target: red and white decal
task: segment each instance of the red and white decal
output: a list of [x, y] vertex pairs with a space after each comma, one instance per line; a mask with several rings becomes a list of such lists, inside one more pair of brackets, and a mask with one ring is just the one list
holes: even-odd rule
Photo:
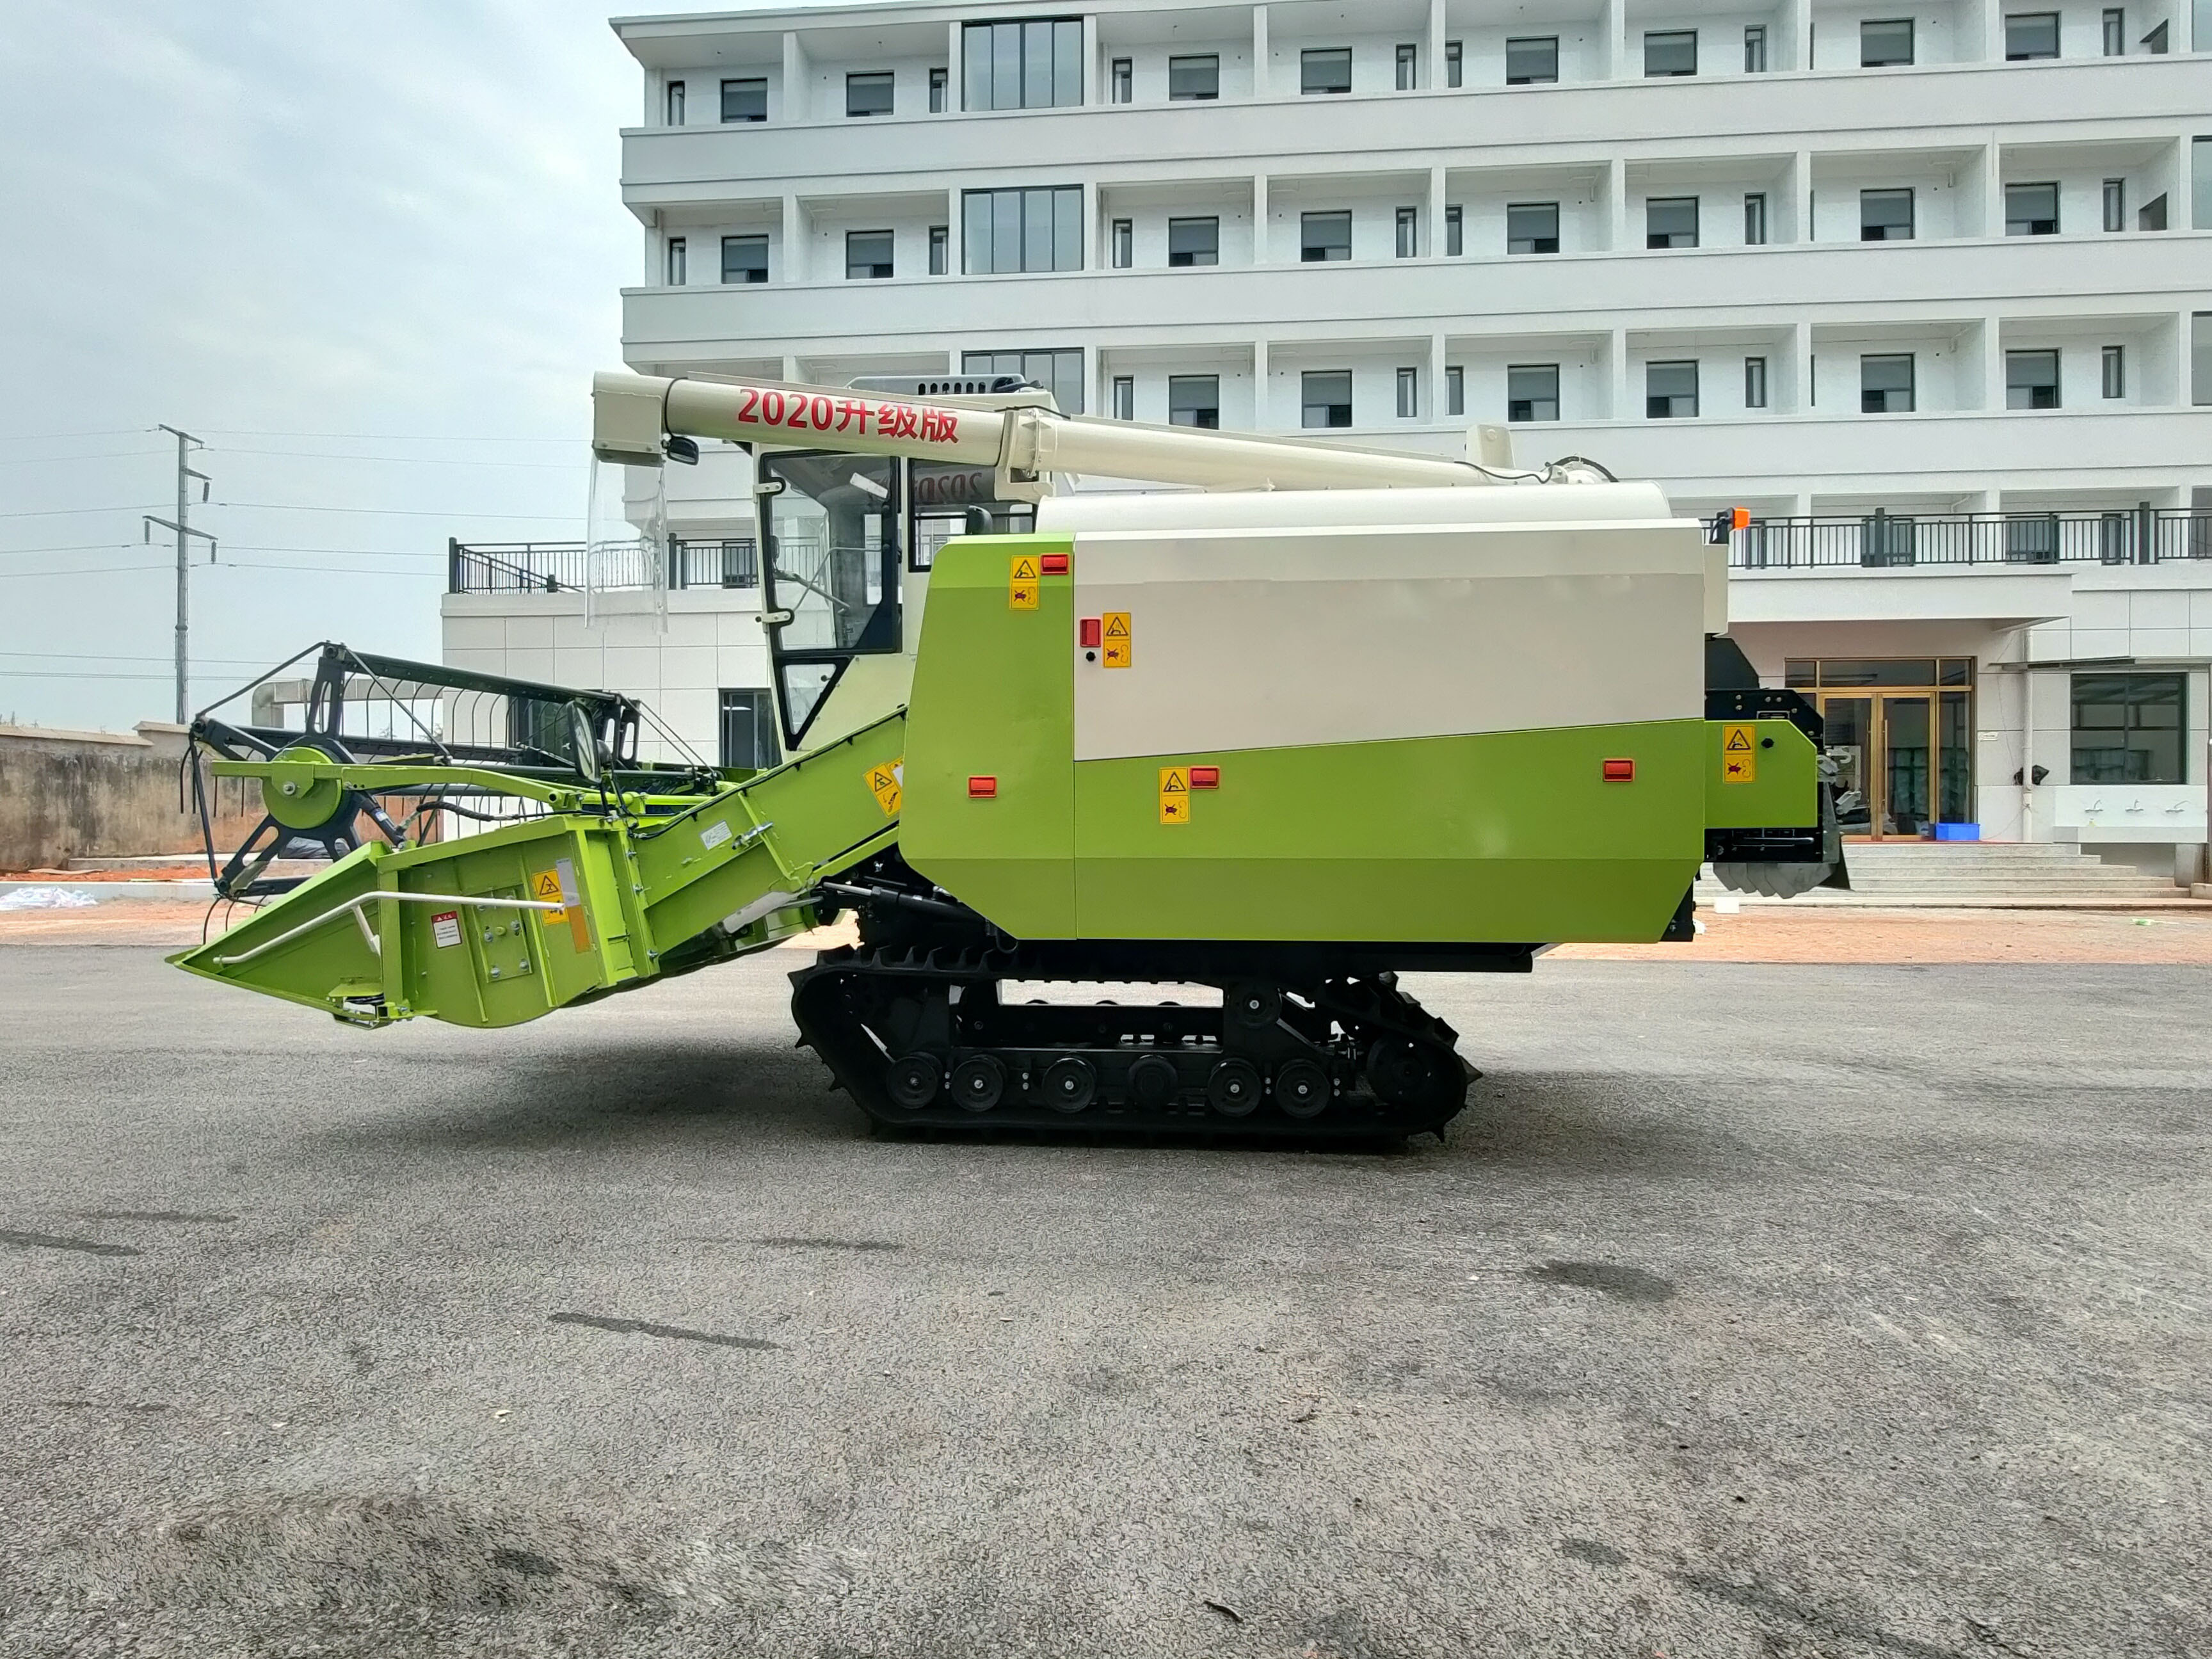
[[731, 423], [744, 428], [768, 428], [855, 436], [901, 439], [950, 446], [958, 442], [958, 412], [951, 410], [858, 397], [830, 396], [749, 386], [743, 388]]

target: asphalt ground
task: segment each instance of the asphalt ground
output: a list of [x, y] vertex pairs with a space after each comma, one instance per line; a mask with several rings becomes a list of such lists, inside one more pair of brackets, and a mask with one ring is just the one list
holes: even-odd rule
[[1530, 977], [1408, 981], [1487, 1073], [1449, 1133], [1391, 1156], [979, 1139], [874, 1140], [790, 1034], [780, 952], [501, 1034], [414, 1027], [368, 1034], [165, 969], [145, 947], [99, 934], [0, 945], [0, 1654], [988, 1656], [2051, 1656], [2212, 1653], [2208, 1109], [2212, 1109], [2212, 969], [2150, 965], [1902, 966], [1547, 960]]

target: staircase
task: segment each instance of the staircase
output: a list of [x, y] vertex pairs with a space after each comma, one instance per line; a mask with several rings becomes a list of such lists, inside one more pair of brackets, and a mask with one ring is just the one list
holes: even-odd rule
[[[1940, 842], [1846, 842], [1844, 856], [1851, 885], [1848, 898], [1860, 902], [1984, 903], [2059, 902], [2125, 905], [2154, 900], [2187, 900], [2191, 894], [2171, 879], [2124, 865], [2110, 865], [2069, 843]], [[1696, 888], [1698, 902], [1708, 903], [1727, 893], [1709, 874], [1702, 875]], [[1836, 889], [1821, 889], [1795, 902], [1844, 898]]]

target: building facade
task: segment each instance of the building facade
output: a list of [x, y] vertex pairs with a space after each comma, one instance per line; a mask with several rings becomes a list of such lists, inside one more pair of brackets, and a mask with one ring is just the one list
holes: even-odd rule
[[[2205, 840], [2206, 664], [2212, 661], [2212, 0], [1527, 0], [1509, 9], [1468, 0], [1095, 0], [1083, 7], [889, 3], [616, 21], [642, 74], [639, 125], [623, 131], [623, 198], [641, 223], [641, 283], [624, 291], [624, 356], [642, 373], [731, 373], [836, 384], [861, 374], [1023, 374], [1091, 415], [1258, 429], [1333, 428], [1352, 441], [1461, 453], [1469, 423], [1508, 421], [1523, 462], [1575, 453], [1665, 484], [1683, 512], [1752, 511], [1734, 549], [1733, 630], [1765, 676], [1819, 697], [1856, 789], [1856, 831], [1917, 837], [1940, 821], [1977, 823], [1985, 838], [2069, 839], [2154, 867]], [[672, 479], [677, 534], [739, 556], [754, 535], [745, 459], [726, 452]], [[493, 636], [562, 637], [551, 594], [449, 600], [448, 648], [491, 666]], [[714, 741], [703, 655], [673, 681], [621, 680]], [[715, 587], [696, 601], [720, 629], [755, 590]], [[678, 629], [672, 595], [664, 654], [707, 648]]]

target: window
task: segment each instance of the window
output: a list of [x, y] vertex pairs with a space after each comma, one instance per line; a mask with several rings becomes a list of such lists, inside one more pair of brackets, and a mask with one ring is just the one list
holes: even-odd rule
[[1301, 55], [1301, 92], [1303, 95], [1349, 94], [1352, 87], [1352, 52], [1348, 49], [1304, 50]]
[[1417, 419], [1419, 416], [1419, 375], [1417, 368], [1400, 367], [1395, 373], [1396, 414], [1398, 418], [1406, 420]]
[[846, 238], [846, 276], [848, 280], [889, 278], [894, 275], [893, 234], [890, 230], [849, 231]]
[[2124, 179], [2106, 179], [2101, 183], [2102, 228], [2108, 233], [2124, 231], [2126, 216], [2126, 185]]
[[1348, 428], [1352, 424], [1352, 376], [1349, 371], [1305, 371], [1302, 375], [1302, 426], [1308, 428]]
[[2059, 228], [2058, 185], [2055, 183], [2005, 185], [2006, 234], [2010, 235], [2045, 235], [2057, 234]]
[[1915, 26], [1913, 19], [1863, 21], [1860, 25], [1862, 67], [1908, 66], [1915, 62]]
[[1112, 382], [1112, 418], [1125, 421], [1134, 420], [1134, 376], [1122, 375], [1115, 377]]
[[2212, 136], [2193, 137], [2191, 144], [2192, 192], [2192, 226], [2197, 229], [2212, 229]]
[[665, 91], [665, 121], [668, 126], [683, 126], [685, 123], [686, 82], [681, 81], [673, 81], [667, 83]]
[[2152, 55], [2163, 55], [2170, 52], [2168, 21], [2161, 21], [2143, 36], [2139, 43]]
[[2059, 55], [2059, 14], [2049, 12], [2008, 15], [2005, 19], [2005, 52], [2007, 62], [2044, 58], [2057, 58]]
[[1644, 37], [1645, 76], [1694, 76], [1697, 71], [1697, 32], [1693, 30], [1646, 32]]
[[1124, 58], [1111, 60], [1109, 67], [1110, 95], [1112, 102], [1118, 105], [1130, 104], [1133, 98], [1133, 64], [1132, 59]]
[[1014, 376], [1043, 387], [1052, 393], [1058, 407], [1064, 413], [1080, 414], [1085, 408], [1084, 353], [1079, 348], [1067, 349], [1038, 349], [963, 352], [961, 373], [966, 376]]
[[949, 69], [939, 66], [928, 70], [928, 112], [932, 113], [947, 112], [949, 102]]
[[1559, 371], [1557, 364], [1509, 365], [1507, 371], [1507, 418], [1509, 422], [1556, 422], [1559, 417]]
[[846, 111], [848, 118], [864, 118], [893, 113], [895, 76], [889, 71], [847, 74]]
[[1559, 251], [1559, 213], [1558, 203], [1525, 203], [1509, 204], [1506, 213], [1508, 255], [1556, 253]]
[[2072, 676], [2071, 781], [2075, 785], [2114, 783], [2179, 784], [2187, 781], [2185, 761], [2187, 733], [2185, 677], [2180, 673], [2075, 674]]
[[2008, 410], [2045, 410], [2060, 408], [2060, 354], [2055, 349], [2008, 350], [2005, 354], [2006, 383], [2006, 406]]
[[[781, 757], [769, 695], [765, 689], [723, 690], [720, 692], [720, 764], [725, 769], [766, 770], [780, 763]], [[725, 544], [726, 558], [730, 544]]]
[[1460, 205], [1453, 204], [1445, 208], [1446, 252], [1447, 257], [1461, 257], [1463, 252], [1463, 210]]
[[1692, 418], [1698, 414], [1698, 363], [1694, 361], [1653, 362], [1646, 365], [1646, 416], [1652, 419]]
[[1765, 409], [1767, 405], [1767, 360], [1763, 356], [1747, 356], [1744, 361], [1744, 404], [1747, 409]]
[[2193, 406], [2212, 405], [2212, 312], [2197, 312], [2191, 314], [2190, 374], [2191, 386], [2191, 401]]
[[1079, 270], [1082, 264], [1082, 190], [1079, 185], [1024, 189], [969, 191], [963, 192], [965, 268], [969, 275]]
[[1767, 69], [1767, 31], [1764, 25], [1746, 25], [1744, 31], [1744, 72], [1747, 74], [1765, 73]]
[[928, 228], [928, 274], [934, 276], [946, 276], [949, 270], [949, 226], [933, 225]]
[[1217, 430], [1220, 424], [1219, 378], [1216, 375], [1172, 375], [1168, 379], [1170, 425]]
[[724, 79], [720, 83], [720, 120], [724, 123], [759, 123], [767, 121], [767, 82], [765, 78]]
[[1079, 19], [1066, 18], [966, 24], [963, 30], [965, 108], [974, 111], [1079, 106], [1084, 100], [1081, 63], [1083, 27]]
[[1915, 359], [1912, 354], [1865, 355], [1861, 357], [1861, 413], [1911, 412], [1915, 407]]
[[1172, 218], [1168, 221], [1168, 263], [1170, 267], [1214, 266], [1219, 263], [1219, 222], [1217, 216]]
[[1396, 46], [1395, 52], [1395, 89], [1400, 91], [1417, 90], [1418, 66], [1418, 49], [1415, 44], [1403, 43]]
[[1395, 257], [1404, 259], [1419, 256], [1419, 210], [1413, 207], [1400, 207], [1395, 210]]
[[1132, 219], [1121, 218], [1112, 221], [1110, 230], [1110, 261], [1114, 269], [1131, 269], [1133, 264], [1133, 226]]
[[1463, 84], [1464, 56], [1463, 41], [1447, 40], [1444, 46], [1447, 88], [1460, 88]]
[[1507, 85], [1522, 85], [1557, 82], [1559, 78], [1559, 37], [1526, 37], [1510, 39], [1505, 42], [1505, 77]]
[[1219, 97], [1219, 57], [1216, 54], [1170, 57], [1169, 60], [1169, 94], [1171, 100], [1213, 100]]
[[1906, 188], [1861, 190], [1861, 239], [1864, 241], [1914, 239], [1914, 191]]
[[1693, 248], [1698, 246], [1698, 198], [1648, 198], [1647, 203], [1647, 248]]
[[1350, 259], [1352, 216], [1349, 211], [1307, 212], [1301, 215], [1301, 258], [1303, 262], [1333, 262]]
[[2162, 192], [2142, 208], [2136, 215], [2138, 231], [2165, 231], [2168, 227], [2167, 197]]
[[1768, 239], [1767, 198], [1764, 192], [1751, 192], [1744, 197], [1744, 241], [1747, 246], [1764, 246]]
[[1445, 371], [1445, 384], [1448, 416], [1461, 416], [1465, 414], [1465, 376], [1462, 366], [1448, 366]]
[[2105, 56], [2124, 55], [2125, 13], [2124, 9], [2105, 9], [2102, 14], [2102, 52]]
[[2120, 345], [2108, 345], [2101, 349], [2101, 396], [2107, 399], [2121, 399], [2126, 396], [2124, 347]]
[[665, 283], [669, 286], [682, 286], [687, 284], [687, 244], [684, 237], [668, 238], [665, 246]]
[[721, 282], [726, 284], [757, 284], [769, 282], [769, 238], [764, 234], [724, 236], [721, 241]]

